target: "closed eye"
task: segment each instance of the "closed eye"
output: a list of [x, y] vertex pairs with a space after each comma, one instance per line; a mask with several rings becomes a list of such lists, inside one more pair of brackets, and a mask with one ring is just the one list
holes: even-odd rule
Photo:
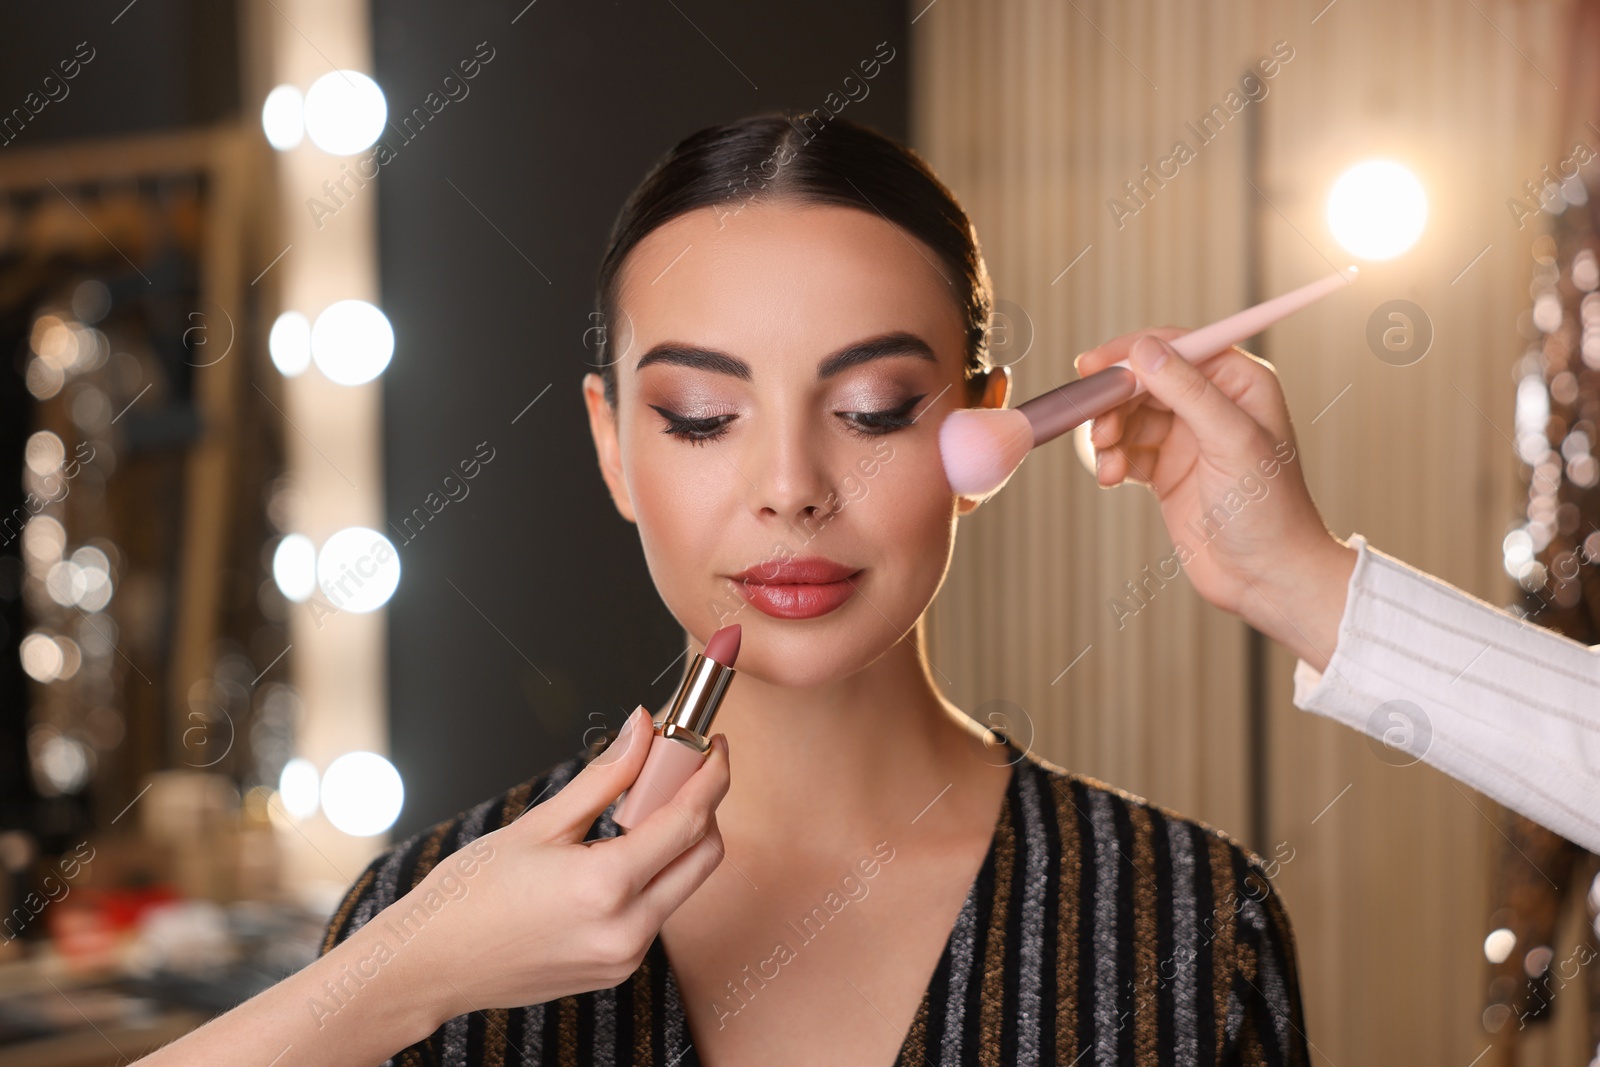
[[[879, 437], [910, 425], [916, 420], [910, 413], [927, 394], [917, 394], [894, 408], [867, 412], [835, 412], [843, 421], [848, 432], [863, 438]], [[696, 418], [685, 417], [659, 405], [649, 404], [667, 423], [660, 432], [697, 445], [719, 438], [727, 432], [727, 427], [738, 415], [728, 414]]]
[[916, 420], [910, 413], [927, 394], [918, 394], [893, 409], [869, 412], [839, 412], [850, 432], [863, 437], [881, 436], [910, 425]]

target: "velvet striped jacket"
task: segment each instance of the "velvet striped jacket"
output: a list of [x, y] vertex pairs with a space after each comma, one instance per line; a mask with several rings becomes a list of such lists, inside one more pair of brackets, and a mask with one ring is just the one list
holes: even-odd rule
[[[1013, 770], [993, 837], [892, 1067], [950, 1067], [954, 1065], [1309, 1064], [1292, 931], [1267, 865], [1222, 833], [1090, 778], [1071, 773], [1007, 742]], [[514, 1065], [698, 1067], [698, 1058], [676, 982], [658, 935], [632, 977], [619, 985], [541, 1004], [464, 1013], [386, 1062], [395, 1065]], [[407, 892], [437, 863], [556, 792], [599, 752], [581, 752], [527, 782], [391, 847], [372, 861], [335, 910], [321, 945], [325, 953]], [[591, 825], [586, 840], [617, 835], [610, 807]]]

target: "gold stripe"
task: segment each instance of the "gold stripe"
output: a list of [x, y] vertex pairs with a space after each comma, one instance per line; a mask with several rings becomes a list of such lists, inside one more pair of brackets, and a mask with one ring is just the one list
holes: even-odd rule
[[1212, 914], [1206, 918], [1213, 924], [1214, 934], [1211, 947], [1213, 956], [1213, 1007], [1215, 1019], [1215, 1039], [1219, 1049], [1225, 1039], [1228, 995], [1237, 955], [1236, 910], [1242, 903], [1235, 886], [1229, 841], [1208, 829], [1205, 833], [1209, 853], [1214, 897]]
[[1001, 1067], [1001, 1031], [1004, 1006], [1004, 979], [1007, 952], [1016, 950], [1006, 944], [1006, 924], [1011, 904], [1011, 879], [1015, 848], [1015, 839], [1009, 787], [1007, 788], [995, 840], [994, 896], [986, 944], [979, 1013], [981, 1025], [977, 1048], [979, 1063], [985, 1067]]
[[506, 1057], [506, 1025], [510, 1022], [511, 1014], [504, 1008], [491, 1008], [481, 1013], [483, 1017], [483, 1067], [505, 1067]]
[[926, 1053], [929, 1011], [927, 990], [924, 995], [904, 1042], [901, 1052], [896, 1057], [895, 1064], [909, 1064], [922, 1065], [927, 1063]]
[[1266, 1067], [1267, 1061], [1265, 1051], [1260, 1043], [1255, 1027], [1247, 1027], [1247, 1032], [1244, 1036], [1239, 1046], [1239, 1055], [1241, 1064], [1245, 1067]]
[[505, 802], [502, 806], [499, 819], [498, 828], [502, 828], [508, 825], [523, 813], [532, 794], [533, 781], [529, 780], [514, 787], [507, 793]]
[[363, 874], [346, 894], [340, 906], [333, 917], [325, 934], [320, 954], [326, 955], [344, 934], [344, 928], [356, 904], [375, 878], [376, 870], [370, 869]]
[[1072, 1062], [1081, 1053], [1076, 1044], [1078, 1033], [1078, 944], [1081, 901], [1082, 857], [1078, 822], [1079, 814], [1072, 796], [1070, 778], [1064, 774], [1052, 776], [1060, 841], [1059, 894], [1057, 923], [1058, 939], [1056, 965], [1057, 1002], [1055, 1006], [1057, 1060]]
[[577, 999], [573, 996], [564, 996], [554, 1006], [558, 1014], [558, 1037], [556, 1062], [559, 1067], [579, 1067], [577, 1052]]
[[1133, 978], [1134, 1044], [1136, 1062], [1155, 1063], [1158, 1059], [1158, 1009], [1157, 1005], [1158, 973], [1156, 863], [1151, 833], [1152, 814], [1141, 804], [1128, 803], [1133, 838], [1133, 919], [1134, 939], [1133, 954], [1134, 974]]
[[452, 819], [439, 824], [430, 834], [421, 848], [410, 888], [415, 888], [433, 868], [437, 862], [443, 838], [457, 823], [459, 819]]

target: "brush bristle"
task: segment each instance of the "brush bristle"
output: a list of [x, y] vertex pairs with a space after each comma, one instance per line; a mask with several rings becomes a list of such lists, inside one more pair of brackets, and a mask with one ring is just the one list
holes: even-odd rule
[[940, 445], [942, 461], [951, 487], [958, 495], [979, 499], [985, 498], [1000, 489], [1027, 455], [1033, 444], [1033, 430], [1027, 416], [1014, 408], [995, 409], [961, 409], [950, 413], [940, 427]]

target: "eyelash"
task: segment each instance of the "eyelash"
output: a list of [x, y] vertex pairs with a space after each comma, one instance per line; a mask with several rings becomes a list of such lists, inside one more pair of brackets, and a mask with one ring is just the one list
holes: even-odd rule
[[[895, 408], [870, 412], [839, 413], [844, 419], [847, 431], [861, 438], [875, 438], [909, 426], [915, 420], [908, 414], [927, 394], [918, 394]], [[684, 440], [693, 445], [699, 445], [721, 437], [726, 431], [725, 426], [736, 416], [729, 414], [696, 419], [684, 418], [662, 407], [650, 404], [669, 423], [661, 432]]]

